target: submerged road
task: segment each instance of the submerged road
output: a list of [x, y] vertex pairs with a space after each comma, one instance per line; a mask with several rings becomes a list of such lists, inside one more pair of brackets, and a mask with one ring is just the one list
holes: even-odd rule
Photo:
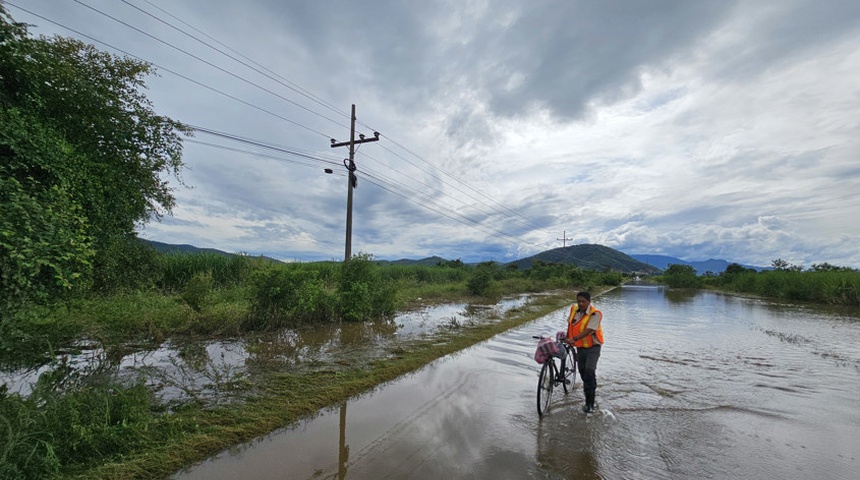
[[538, 366], [532, 359], [535, 342], [530, 336], [562, 329], [567, 314], [562, 310], [455, 354], [310, 419], [219, 455], [174, 476], [178, 480], [347, 478], [352, 479], [455, 479], [590, 478], [629, 479], [704, 478], [855, 479], [860, 468], [860, 323], [858, 317], [704, 292], [680, 294], [653, 287], [624, 287], [595, 298], [593, 303], [604, 311], [606, 342], [598, 370], [600, 415], [582, 415], [580, 389], [567, 396], [559, 393], [549, 414], [540, 419], [534, 406]]

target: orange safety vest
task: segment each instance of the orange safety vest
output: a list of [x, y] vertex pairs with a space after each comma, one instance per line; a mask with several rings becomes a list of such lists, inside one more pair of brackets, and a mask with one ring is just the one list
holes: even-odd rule
[[[567, 335], [569, 340], [585, 331], [588, 323], [592, 315], [596, 312], [602, 314], [601, 312], [590, 305], [585, 315], [577, 322], [573, 323], [574, 318], [578, 310], [578, 305], [574, 304], [571, 309], [568, 320], [568, 330]], [[578, 347], [587, 348], [592, 347], [595, 343], [593, 337], [596, 337], [599, 344], [603, 344], [603, 340], [602, 321], [594, 334], [580, 339], [574, 342], [574, 346]]]

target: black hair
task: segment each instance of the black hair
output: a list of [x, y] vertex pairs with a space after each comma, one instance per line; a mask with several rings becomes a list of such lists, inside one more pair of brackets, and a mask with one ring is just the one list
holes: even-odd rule
[[590, 302], [591, 300], [591, 296], [589, 292], [585, 291], [579, 291], [576, 296], [577, 298], [582, 297], [586, 299], [586, 300]]

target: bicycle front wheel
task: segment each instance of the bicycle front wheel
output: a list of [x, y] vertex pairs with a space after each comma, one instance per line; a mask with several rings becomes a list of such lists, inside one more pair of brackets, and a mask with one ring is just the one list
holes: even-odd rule
[[553, 360], [549, 358], [543, 365], [540, 372], [537, 388], [537, 408], [539, 416], [541, 416], [548, 411], [552, 396], [556, 373], [556, 368]]
[[568, 348], [566, 354], [567, 358], [565, 364], [565, 371], [563, 375], [565, 381], [563, 382], [565, 395], [574, 388], [576, 381], [576, 373], [577, 369], [575, 352], [573, 348]]

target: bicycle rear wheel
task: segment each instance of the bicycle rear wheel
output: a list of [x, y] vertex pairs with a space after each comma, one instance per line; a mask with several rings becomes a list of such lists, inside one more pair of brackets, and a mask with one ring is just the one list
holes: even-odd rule
[[556, 373], [555, 361], [550, 358], [543, 365], [540, 372], [537, 388], [537, 408], [539, 416], [541, 416], [548, 411], [552, 396]]

